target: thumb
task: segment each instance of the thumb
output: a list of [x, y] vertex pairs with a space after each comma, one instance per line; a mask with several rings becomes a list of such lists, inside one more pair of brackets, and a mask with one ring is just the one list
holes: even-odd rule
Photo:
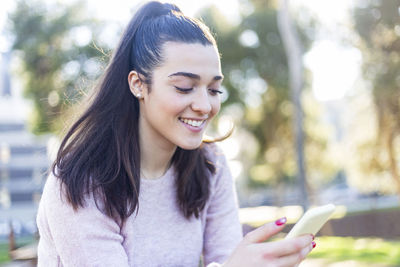
[[286, 217], [284, 217], [272, 222], [268, 223], [246, 234], [244, 238], [243, 237], [243, 242], [247, 243], [247, 244], [263, 242], [279, 232], [283, 229], [287, 220]]

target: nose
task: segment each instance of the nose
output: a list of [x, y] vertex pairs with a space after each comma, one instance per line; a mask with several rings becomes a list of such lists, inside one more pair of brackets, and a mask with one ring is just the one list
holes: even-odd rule
[[193, 111], [203, 114], [209, 114], [212, 108], [210, 100], [210, 97], [207, 89], [200, 89], [202, 90], [198, 90], [198, 94], [195, 94], [191, 106]]

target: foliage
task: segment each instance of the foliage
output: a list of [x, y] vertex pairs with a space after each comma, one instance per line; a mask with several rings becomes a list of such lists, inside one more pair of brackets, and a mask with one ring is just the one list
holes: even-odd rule
[[34, 111], [31, 117], [31, 127], [34, 133], [43, 133], [57, 130], [60, 125], [58, 118], [69, 102], [78, 99], [85, 89], [85, 82], [89, 79], [93, 79], [97, 74], [101, 65], [99, 58], [102, 54], [94, 46], [95, 41], [92, 41], [96, 35], [96, 24], [94, 20], [86, 19], [85, 6], [81, 1], [72, 5], [66, 6], [58, 4], [48, 5], [40, 1], [29, 1], [19, 0], [14, 11], [10, 16], [10, 34], [14, 38], [13, 50], [19, 52], [22, 67], [19, 71], [24, 80], [25, 95], [34, 101]]
[[359, 168], [362, 173], [377, 180], [381, 180], [381, 177], [391, 176], [392, 180], [391, 184], [395, 183], [395, 189], [400, 195], [400, 173], [398, 167], [400, 152], [398, 148], [400, 139], [400, 37], [400, 17], [398, 12], [400, 5], [399, 0], [389, 0], [385, 1], [359, 1], [359, 5], [353, 11], [354, 23], [354, 27], [358, 37], [356, 44], [362, 53], [363, 57], [363, 76], [369, 82], [376, 112], [377, 132], [367, 141], [359, 145], [359, 152], [362, 156], [359, 162]]
[[[249, 177], [249, 186], [274, 185], [281, 183], [293, 183], [296, 173], [295, 151], [293, 132], [293, 106], [290, 97], [287, 59], [277, 25], [277, 10], [274, 1], [253, 1], [241, 1], [250, 12], [242, 14], [242, 20], [240, 25], [230, 25], [216, 9], [209, 9], [200, 15], [217, 35], [217, 40], [222, 56], [222, 66], [225, 76], [224, 85], [229, 96], [224, 103], [223, 114], [228, 114], [234, 118], [242, 142], [247, 145], [242, 147], [240, 160], [244, 165], [243, 169], [249, 171], [242, 176]], [[312, 106], [305, 108], [306, 158], [309, 169], [313, 171], [313, 177], [331, 177], [336, 169], [322, 154], [327, 148], [328, 129], [319, 122], [319, 114], [318, 105], [309, 91], [309, 83], [307, 79], [302, 101]], [[314, 20], [307, 25], [296, 24], [303, 44], [303, 52], [309, 48], [312, 42], [312, 36], [306, 34], [305, 28], [313, 27]], [[252, 143], [256, 144], [255, 152]]]

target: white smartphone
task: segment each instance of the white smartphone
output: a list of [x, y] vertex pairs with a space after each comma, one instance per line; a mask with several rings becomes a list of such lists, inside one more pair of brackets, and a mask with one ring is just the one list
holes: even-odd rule
[[305, 234], [311, 234], [315, 235], [329, 219], [335, 210], [335, 205], [331, 204], [327, 205], [313, 208], [307, 211], [286, 236], [285, 239], [291, 238]]

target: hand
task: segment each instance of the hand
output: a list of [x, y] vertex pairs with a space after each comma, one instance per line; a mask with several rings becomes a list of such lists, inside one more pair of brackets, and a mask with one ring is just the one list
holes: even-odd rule
[[227, 262], [221, 266], [226, 267], [291, 267], [295, 266], [301, 262], [315, 246], [314, 238], [313, 235], [303, 235], [299, 237], [272, 242], [262, 242], [270, 238], [282, 230], [286, 222], [286, 218], [282, 218], [273, 223], [268, 223], [246, 234], [244, 238], [231, 255]]

